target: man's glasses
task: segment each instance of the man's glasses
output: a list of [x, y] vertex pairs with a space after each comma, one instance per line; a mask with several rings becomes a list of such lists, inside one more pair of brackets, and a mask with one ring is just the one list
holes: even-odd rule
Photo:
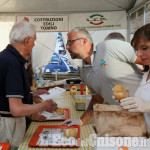
[[79, 40], [84, 39], [82, 38], [78, 38], [73, 40], [68, 40], [66, 45], [70, 46], [73, 42]]

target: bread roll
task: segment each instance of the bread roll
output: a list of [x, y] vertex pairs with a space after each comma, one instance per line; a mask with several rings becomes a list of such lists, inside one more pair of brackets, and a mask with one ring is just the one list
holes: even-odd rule
[[56, 113], [60, 115], [64, 115], [64, 109], [62, 108], [58, 108], [56, 111]]
[[75, 128], [68, 128], [70, 129], [66, 129], [64, 133], [64, 137], [68, 137], [66, 138], [72, 137], [77, 138], [77, 132]]
[[120, 100], [124, 98], [129, 97], [129, 93], [128, 92], [122, 85], [115, 85], [113, 90], [113, 94], [116, 100]]

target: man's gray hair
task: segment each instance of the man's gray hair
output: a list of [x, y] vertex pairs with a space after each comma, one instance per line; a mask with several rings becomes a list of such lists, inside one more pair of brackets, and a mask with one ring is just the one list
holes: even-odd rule
[[105, 39], [106, 40], [115, 39], [125, 41], [125, 38], [121, 33], [117, 32], [113, 32], [109, 34]]
[[67, 35], [71, 34], [72, 32], [76, 32], [78, 37], [76, 38], [85, 38], [89, 41], [88, 42], [92, 44], [93, 42], [93, 41], [90, 34], [89, 33], [85, 28], [75, 28], [71, 30], [70, 30]]
[[9, 37], [10, 44], [21, 43], [25, 40], [26, 37], [34, 37], [34, 36], [36, 32], [33, 25], [26, 21], [21, 21], [16, 23], [15, 23], [10, 32]]

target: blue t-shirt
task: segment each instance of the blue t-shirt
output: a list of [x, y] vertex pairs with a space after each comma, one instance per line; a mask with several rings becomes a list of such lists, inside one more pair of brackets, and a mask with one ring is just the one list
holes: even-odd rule
[[8, 45], [4, 51], [0, 52], [0, 111], [10, 111], [9, 108], [9, 103], [8, 98], [11, 97], [15, 97], [22, 98], [22, 102], [25, 104], [29, 104], [30, 98], [30, 87], [29, 78], [26, 70], [24, 65], [27, 61], [27, 60], [23, 58], [21, 54], [11, 45]]

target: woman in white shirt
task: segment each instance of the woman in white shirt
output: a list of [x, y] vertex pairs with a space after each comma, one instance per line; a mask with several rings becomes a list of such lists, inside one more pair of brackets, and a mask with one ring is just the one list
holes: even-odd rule
[[141, 60], [145, 66], [144, 70], [146, 71], [141, 82], [140, 86], [135, 93], [134, 97], [129, 97], [121, 100], [120, 103], [121, 101], [120, 105], [123, 106], [123, 109], [128, 109], [129, 112], [143, 112], [145, 117], [146, 125], [148, 133], [150, 133], [150, 67], [149, 69], [150, 63], [150, 24], [147, 24], [142, 27], [138, 29], [135, 33], [133, 38], [131, 42], [132, 45], [135, 49], [137, 53], [137, 55]]

